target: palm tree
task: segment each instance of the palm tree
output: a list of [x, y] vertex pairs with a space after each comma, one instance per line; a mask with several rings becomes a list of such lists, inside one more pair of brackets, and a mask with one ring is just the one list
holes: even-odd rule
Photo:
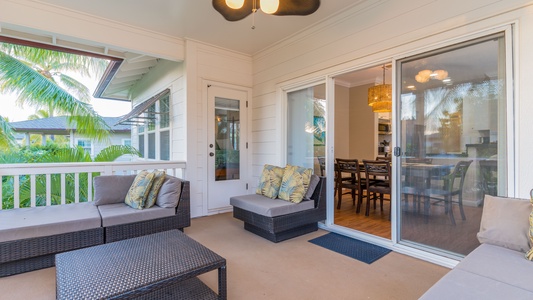
[[[105, 148], [92, 160], [90, 154], [80, 147], [72, 148], [59, 148], [52, 151], [48, 151], [37, 158], [37, 163], [96, 162], [109, 162], [114, 161], [122, 155], [129, 155], [140, 156], [140, 153], [134, 148], [130, 146], [118, 145], [113, 145]], [[12, 176], [4, 176], [2, 185], [3, 191], [3, 199], [2, 203], [4, 209], [12, 208], [14, 199], [13, 192], [13, 187], [14, 181]], [[20, 207], [29, 207], [31, 198], [31, 185], [29, 176], [20, 176]], [[37, 206], [46, 205], [46, 175], [37, 175], [35, 178], [35, 188], [36, 202]], [[57, 204], [61, 203], [61, 174], [52, 174], [50, 177], [50, 184], [51, 200], [52, 204]], [[74, 203], [75, 199], [75, 174], [65, 174], [65, 195], [66, 203]], [[78, 173], [79, 195], [79, 202], [88, 202], [88, 179], [89, 173]], [[17, 163], [28, 162], [21, 152], [11, 152], [0, 155], [0, 163]], [[92, 177], [99, 176], [99, 173], [91, 173]]]
[[68, 115], [69, 122], [74, 122], [80, 132], [90, 138], [105, 142], [109, 137], [109, 127], [90, 105], [90, 94], [88, 88], [74, 78], [64, 72], [77, 72], [83, 76], [94, 74], [100, 75], [105, 69], [107, 61], [91, 57], [62, 52], [5, 43], [0, 43], [0, 93], [17, 93], [17, 101], [22, 105], [26, 104], [40, 109], [46, 108], [53, 116], [53, 112]]
[[33, 114], [27, 117], [28, 120], [35, 120], [40, 119], [49, 118], [53, 112], [51, 114], [49, 111], [42, 109], [40, 109], [36, 111], [35, 114]]
[[14, 136], [12, 128], [9, 123], [8, 117], [4, 117], [0, 116], [0, 149], [8, 149], [16, 144], [15, 136]]

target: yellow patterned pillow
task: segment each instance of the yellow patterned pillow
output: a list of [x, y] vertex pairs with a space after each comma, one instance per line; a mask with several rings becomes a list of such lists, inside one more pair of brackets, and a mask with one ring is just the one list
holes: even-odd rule
[[143, 204], [143, 208], [149, 208], [153, 206], [156, 202], [157, 198], [157, 196], [161, 187], [162, 186], [166, 176], [166, 172], [164, 171], [160, 171], [156, 170], [152, 173], [154, 173], [154, 180], [147, 197], [144, 206]]
[[136, 176], [125, 198], [125, 203], [133, 208], [139, 209], [143, 209], [147, 197], [154, 180], [155, 174], [147, 171], [143, 170]]
[[313, 170], [307, 168], [289, 165], [286, 165], [279, 193], [278, 197], [283, 200], [289, 201], [295, 203], [300, 203], [304, 197], [309, 185], [310, 180]]
[[[529, 216], [529, 220], [530, 228], [528, 233], [530, 241], [530, 245], [533, 245], [533, 209]], [[526, 258], [529, 260], [533, 260], [533, 248], [531, 248], [526, 254]], [[533, 188], [530, 192], [530, 201], [533, 205]]]
[[269, 198], [273, 199], [277, 198], [282, 180], [284, 171], [284, 168], [276, 166], [266, 164], [263, 169], [263, 171], [261, 175], [259, 184], [256, 190], [256, 194], [263, 195]]

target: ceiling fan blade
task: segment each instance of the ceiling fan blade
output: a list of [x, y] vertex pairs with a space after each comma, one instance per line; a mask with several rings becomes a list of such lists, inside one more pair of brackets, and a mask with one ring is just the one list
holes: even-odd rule
[[245, 0], [242, 8], [238, 9], [233, 9], [227, 6], [224, 0], [213, 0], [212, 3], [213, 7], [228, 21], [237, 21], [243, 19], [252, 13], [253, 0]]
[[320, 0], [280, 0], [278, 10], [273, 14], [278, 16], [287, 15], [308, 15], [313, 13], [318, 10], [320, 4]]
[[[277, 11], [273, 14], [278, 16], [289, 15], [308, 15], [313, 13], [320, 7], [320, 0], [280, 0], [279, 7]], [[228, 21], [237, 21], [243, 19], [252, 13], [253, 5], [253, 0], [245, 0], [242, 8], [238, 9], [233, 9], [227, 6], [224, 0], [213, 0], [212, 3], [213, 7]], [[259, 7], [259, 0], [256, 0], [257, 9]]]

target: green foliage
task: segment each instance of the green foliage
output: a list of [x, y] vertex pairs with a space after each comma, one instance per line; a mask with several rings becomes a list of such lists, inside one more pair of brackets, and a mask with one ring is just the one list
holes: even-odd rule
[[[59, 146], [53, 143], [42, 146], [36, 146], [24, 147], [19, 151], [12, 151], [0, 153], [0, 164], [23, 163], [58, 163], [89, 162], [93, 161], [88, 153], [82, 147], [72, 148]], [[139, 152], [131, 146], [113, 145], [102, 150], [94, 160], [100, 162], [113, 161], [119, 157], [126, 154], [139, 156]], [[14, 208], [14, 176], [3, 176], [2, 193], [3, 196], [2, 203], [3, 209]], [[22, 175], [18, 177], [20, 181], [19, 191], [20, 207], [29, 207], [31, 204], [31, 185], [30, 176], [26, 175]], [[50, 192], [52, 205], [61, 204], [61, 174], [50, 174]], [[36, 206], [46, 205], [46, 175], [36, 175], [35, 182]], [[65, 199], [66, 203], [74, 203], [76, 198], [76, 175], [72, 173], [64, 174], [65, 178]], [[78, 198], [80, 202], [88, 202], [88, 179], [89, 173], [78, 173], [79, 178], [78, 183], [79, 191]], [[100, 175], [98, 173], [90, 173], [92, 177]]]
[[16, 144], [16, 141], [11, 127], [7, 118], [0, 116], [0, 149], [8, 149]]
[[[107, 61], [90, 57], [61, 52], [4, 43], [0, 43], [0, 93], [14, 93], [18, 95], [17, 102], [40, 108], [46, 107], [50, 113], [56, 112], [67, 115], [70, 124], [76, 123], [78, 132], [90, 138], [106, 142], [109, 138], [109, 127], [96, 112], [91, 105], [87, 103], [90, 99], [90, 93], [88, 88], [63, 72], [77, 72], [86, 76], [90, 74], [101, 74], [107, 65]], [[0, 135], [5, 135], [5, 131], [1, 131]]]

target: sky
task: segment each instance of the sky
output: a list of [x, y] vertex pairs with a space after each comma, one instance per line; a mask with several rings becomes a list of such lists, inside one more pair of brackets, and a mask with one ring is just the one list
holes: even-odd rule
[[[10, 122], [21, 121], [27, 120], [28, 115], [35, 114], [36, 108], [28, 106], [21, 108], [16, 102], [16, 95], [0, 94], [0, 115], [4, 117], [8, 117]], [[118, 117], [127, 114], [131, 109], [131, 102], [103, 99], [96, 99], [92, 98], [91, 103], [95, 111], [100, 115], [104, 117]], [[98, 83], [98, 80], [76, 76], [73, 74], [69, 74], [74, 77], [75, 77], [89, 88], [92, 95]]]

